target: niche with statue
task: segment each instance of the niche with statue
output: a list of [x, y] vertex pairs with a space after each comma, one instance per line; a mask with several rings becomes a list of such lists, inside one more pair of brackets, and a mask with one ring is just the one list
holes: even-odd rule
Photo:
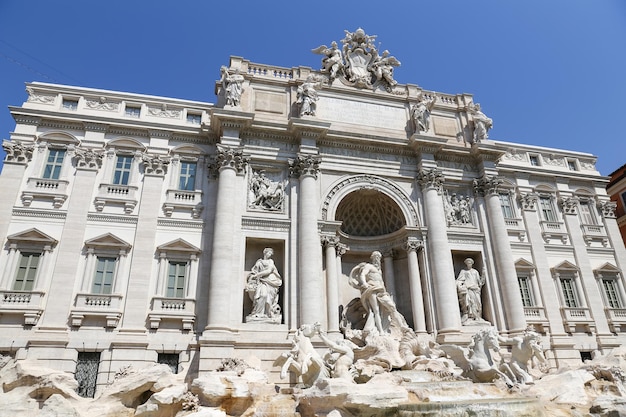
[[281, 324], [283, 317], [283, 296], [284, 241], [280, 240], [260, 239], [248, 239], [246, 243], [244, 296], [243, 309], [243, 318], [246, 323], [266, 323]]

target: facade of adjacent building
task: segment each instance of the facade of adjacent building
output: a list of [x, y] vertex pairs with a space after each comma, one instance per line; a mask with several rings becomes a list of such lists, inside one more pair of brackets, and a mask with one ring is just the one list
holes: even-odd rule
[[616, 204], [616, 208], [615, 212], [618, 225], [620, 231], [624, 242], [626, 245], [626, 163], [609, 175], [610, 181], [607, 186], [607, 191], [612, 201]]
[[[0, 179], [0, 242], [0, 353], [39, 360], [50, 367], [76, 373], [86, 385], [81, 394], [91, 396], [96, 385], [106, 385], [120, 368], [162, 361], [191, 374], [217, 368], [222, 358], [242, 358], [259, 366], [280, 381], [271, 363], [291, 346], [288, 335], [303, 324], [321, 323], [330, 335], [340, 335], [346, 320], [342, 313], [360, 293], [348, 284], [349, 271], [376, 251], [382, 252], [385, 285], [408, 324], [421, 337], [439, 342], [466, 344], [478, 327], [462, 322], [454, 280], [469, 256], [486, 280], [482, 290], [482, 317], [502, 334], [518, 334], [531, 325], [544, 336], [544, 344], [553, 367], [574, 362], [626, 343], [626, 253], [616, 218], [616, 205], [606, 193], [608, 180], [595, 169], [595, 155], [475, 137], [479, 122], [472, 95], [440, 93], [387, 80], [384, 86], [361, 84], [306, 67], [280, 68], [232, 57], [224, 76], [238, 76], [234, 100], [229, 100], [225, 81], [216, 82], [216, 104], [44, 83], [27, 84], [28, 99], [21, 106], [9, 108], [17, 125], [3, 145], [7, 153]], [[266, 248], [273, 248], [273, 259], [282, 280], [271, 319], [255, 317], [246, 278]], [[424, 99], [432, 100], [427, 126], [413, 123], [414, 106]], [[315, 93], [309, 112], [303, 112], [303, 92], [307, 86]]]

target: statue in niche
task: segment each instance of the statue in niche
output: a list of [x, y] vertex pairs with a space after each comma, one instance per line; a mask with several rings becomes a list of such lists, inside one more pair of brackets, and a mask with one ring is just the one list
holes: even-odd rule
[[459, 274], [456, 280], [457, 291], [461, 313], [461, 320], [463, 325], [474, 324], [481, 324], [488, 323], [482, 317], [482, 303], [481, 296], [482, 288], [485, 282], [485, 278], [477, 270], [473, 268], [474, 262], [473, 258], [467, 258], [464, 262], [466, 267]]
[[321, 85], [320, 81], [313, 75], [309, 75], [303, 84], [298, 87], [296, 103], [298, 106], [300, 118], [301, 117], [306, 115], [315, 116], [316, 112], [316, 103], [319, 99], [317, 90]]
[[273, 248], [265, 248], [263, 251], [263, 257], [257, 260], [250, 273], [247, 278], [246, 291], [253, 303], [253, 307], [251, 313], [246, 317], [246, 322], [261, 322], [280, 323], [282, 319], [281, 309], [279, 305], [279, 291], [282, 284], [282, 280], [273, 260]]
[[417, 103], [411, 108], [411, 117], [414, 124], [414, 128], [416, 133], [424, 132], [428, 132], [430, 129], [430, 117], [431, 111], [434, 106], [436, 99], [436, 95], [431, 98], [425, 98], [421, 93]]
[[317, 54], [321, 54], [326, 56], [322, 60], [322, 72], [328, 73], [329, 77], [329, 84], [332, 84], [338, 74], [343, 73], [344, 66], [342, 53], [335, 41], [333, 41], [330, 48], [325, 45], [321, 45], [311, 51]]
[[243, 89], [243, 85], [244, 77], [240, 74], [238, 68], [234, 74], [229, 74], [228, 68], [225, 66], [221, 66], [221, 82], [224, 92], [227, 107], [228, 106], [239, 106]]
[[378, 250], [371, 253], [370, 262], [363, 262], [359, 264], [350, 271], [349, 284], [360, 291], [361, 295], [360, 301], [362, 305], [367, 313], [367, 319], [363, 328], [364, 332], [376, 331], [381, 335], [389, 333], [391, 325], [399, 329], [407, 328], [408, 326], [403, 316], [398, 312], [394, 301], [390, 294], [386, 291], [384, 284], [381, 267], [381, 263], [382, 255]]
[[468, 225], [472, 225], [471, 206], [471, 202], [469, 196], [458, 195], [454, 192], [451, 196], [446, 192], [444, 196], [444, 208], [448, 227], [449, 226]]
[[473, 117], [474, 125], [473, 139], [473, 143], [479, 143], [483, 140], [488, 139], [488, 130], [493, 127], [493, 123], [492, 119], [486, 116], [481, 110], [481, 105], [477, 103], [475, 104], [471, 103], [468, 107], [470, 113]]
[[249, 191], [250, 191], [249, 206], [251, 208], [257, 208], [274, 211], [282, 210], [284, 202], [285, 194], [286, 180], [280, 181], [272, 181], [266, 176], [264, 170], [253, 172], [251, 177]]

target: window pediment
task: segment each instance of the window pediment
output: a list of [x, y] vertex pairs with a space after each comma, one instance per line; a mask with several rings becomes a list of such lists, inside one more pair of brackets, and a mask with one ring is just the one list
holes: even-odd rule
[[519, 258], [515, 263], [516, 270], [517, 269], [533, 270], [535, 269], [535, 265], [531, 263], [531, 262], [523, 258]]
[[88, 249], [103, 250], [110, 250], [121, 251], [126, 253], [130, 250], [132, 246], [128, 243], [114, 235], [110, 233], [108, 233], [85, 241], [85, 245]]
[[35, 228], [31, 228], [31, 229], [8, 236], [7, 239], [10, 244], [28, 244], [32, 246], [54, 246], [59, 242], [55, 239]]
[[170, 253], [185, 254], [192, 255], [190, 254], [198, 255], [201, 251], [201, 250], [183, 239], [180, 238], [175, 240], [161, 245], [156, 248], [159, 253]]

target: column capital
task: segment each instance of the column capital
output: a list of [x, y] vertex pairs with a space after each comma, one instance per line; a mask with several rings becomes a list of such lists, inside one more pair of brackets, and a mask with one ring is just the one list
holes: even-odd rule
[[294, 177], [313, 176], [311, 177], [317, 178], [317, 174], [319, 173], [319, 166], [321, 162], [321, 157], [316, 155], [298, 154], [296, 159], [289, 159], [290, 175]]
[[103, 152], [85, 148], [80, 147], [76, 147], [74, 151], [74, 156], [76, 163], [76, 168], [84, 170], [97, 170], [101, 167], [103, 156]]
[[430, 189], [435, 189], [441, 195], [443, 191], [443, 184], [445, 181], [445, 177], [442, 171], [437, 168], [432, 168], [430, 169], [425, 169], [419, 171], [416, 177], [417, 182], [419, 183], [423, 190]]
[[347, 251], [348, 250], [348, 246], [347, 245], [342, 243], [338, 243], [336, 246], [336, 254], [338, 257], [342, 257]]
[[148, 154], [142, 155], [142, 160], [144, 164], [145, 174], [148, 175], [164, 177], [167, 171], [167, 168], [169, 164], [169, 158], [160, 155]]
[[523, 210], [534, 211], [539, 198], [538, 194], [534, 192], [521, 192], [518, 197], [518, 200]]
[[613, 201], [600, 201], [598, 204], [598, 209], [599, 207], [601, 213], [604, 218], [616, 218], [615, 211], [617, 207], [617, 203]]
[[340, 241], [339, 237], [334, 235], [327, 235], [325, 234], [320, 236], [321, 244], [325, 247], [337, 247]]
[[3, 149], [6, 153], [5, 162], [15, 163], [20, 164], [26, 164], [31, 161], [33, 155], [34, 149], [34, 144], [22, 144], [22, 143], [4, 140], [2, 144]]
[[223, 169], [233, 169], [238, 174], [243, 174], [249, 161], [249, 157], [243, 154], [243, 147], [231, 147], [219, 144], [218, 144], [216, 153], [213, 157], [208, 168], [209, 170], [216, 178]]
[[418, 240], [409, 238], [403, 244], [403, 248], [408, 252], [414, 251], [416, 252], [424, 246], [423, 242]]
[[504, 179], [494, 175], [484, 175], [481, 177], [473, 180], [473, 185], [474, 189], [477, 194], [484, 196], [497, 194], [500, 190]]
[[569, 215], [577, 215], [577, 211], [579, 204], [579, 198], [575, 197], [561, 197], [559, 200], [559, 204], [563, 213]]

